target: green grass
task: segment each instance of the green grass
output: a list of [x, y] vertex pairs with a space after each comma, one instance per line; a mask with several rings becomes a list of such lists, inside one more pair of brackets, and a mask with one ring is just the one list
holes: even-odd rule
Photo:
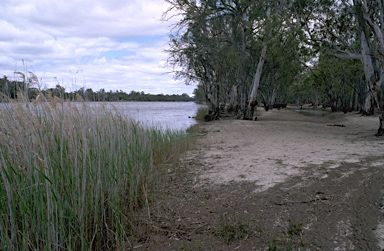
[[268, 248], [269, 251], [274, 251], [283, 250], [287, 251], [294, 250], [299, 250], [305, 247], [306, 245], [302, 240], [303, 228], [303, 224], [301, 223], [297, 223], [289, 222], [289, 223], [288, 227], [286, 231], [282, 231], [279, 237], [270, 242]]
[[166, 163], [178, 162], [180, 154], [188, 148], [189, 142], [186, 133], [156, 129], [147, 129], [121, 115], [118, 111], [105, 108], [91, 109], [83, 103], [64, 103], [58, 99], [51, 99], [50, 102], [34, 103], [25, 103], [21, 102], [1, 104], [0, 117], [0, 250], [125, 250], [131, 247], [131, 242], [135, 235], [135, 228], [150, 221], [151, 213], [149, 209], [158, 179]]
[[208, 107], [204, 106], [200, 106], [202, 107], [199, 107], [196, 114], [195, 119], [199, 121], [203, 121], [205, 120], [205, 116], [208, 115], [209, 110]]
[[336, 163], [333, 161], [326, 161], [319, 165], [319, 168], [324, 169], [326, 169], [330, 167]]
[[215, 236], [219, 236], [223, 238], [227, 244], [228, 244], [236, 240], [241, 240], [247, 237], [251, 234], [251, 231], [249, 225], [241, 222], [237, 221], [230, 220], [225, 217], [218, 227], [215, 229], [214, 234]]

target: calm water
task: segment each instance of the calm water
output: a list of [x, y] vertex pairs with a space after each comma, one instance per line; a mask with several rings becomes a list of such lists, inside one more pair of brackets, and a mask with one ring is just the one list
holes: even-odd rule
[[[195, 102], [107, 102], [106, 105], [112, 105], [116, 107], [121, 113], [125, 114], [135, 120], [142, 122], [146, 125], [176, 130], [185, 130], [198, 122], [193, 118], [196, 114], [198, 108], [202, 106], [194, 103]], [[103, 103], [88, 103], [91, 104], [100, 105]]]
[[[147, 126], [160, 127], [158, 128], [177, 130], [185, 130], [198, 122], [192, 117], [196, 116], [198, 108], [202, 106], [194, 103], [195, 102], [90, 102], [85, 104], [91, 108], [96, 108], [99, 106], [114, 106], [120, 112], [128, 117], [140, 122]], [[13, 104], [7, 103], [0, 103], [0, 109]], [[82, 106], [82, 104], [74, 102], [72, 105]]]

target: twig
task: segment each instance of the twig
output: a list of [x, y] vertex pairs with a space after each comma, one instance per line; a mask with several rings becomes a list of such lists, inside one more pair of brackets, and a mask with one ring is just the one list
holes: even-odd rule
[[342, 127], [346, 127], [342, 124], [330, 124], [326, 126], [333, 126]]
[[329, 199], [326, 197], [322, 197], [320, 198], [316, 198], [311, 200], [303, 201], [291, 201], [279, 202], [275, 202], [276, 205], [280, 205], [293, 204], [297, 204], [306, 203], [304, 204], [312, 203], [318, 201], [326, 201]]

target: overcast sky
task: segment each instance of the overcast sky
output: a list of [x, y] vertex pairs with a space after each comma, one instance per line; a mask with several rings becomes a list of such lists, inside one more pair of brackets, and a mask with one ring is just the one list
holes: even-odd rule
[[59, 84], [69, 91], [77, 90], [82, 87], [92, 88], [95, 92], [103, 88], [107, 91], [123, 90], [128, 93], [132, 90], [155, 94], [179, 94], [186, 93], [191, 95], [195, 86], [187, 86], [180, 81], [176, 82], [171, 74], [166, 74], [172, 70], [165, 67], [167, 55], [164, 51], [167, 47], [169, 33], [171, 29], [170, 24], [159, 21], [167, 7], [163, 0], [1, 0], [0, 9], [0, 74], [12, 80], [16, 78], [14, 71], [26, 72], [31, 71], [40, 79], [41, 88], [50, 88]]

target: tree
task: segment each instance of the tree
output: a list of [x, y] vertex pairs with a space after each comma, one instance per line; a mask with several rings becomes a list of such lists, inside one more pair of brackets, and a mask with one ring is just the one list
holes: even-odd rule
[[361, 103], [357, 104], [361, 97], [365, 96], [365, 93], [361, 93], [359, 88], [363, 75], [361, 62], [357, 60], [348, 60], [340, 59], [332, 55], [326, 54], [321, 54], [318, 60], [311, 71], [311, 75], [313, 79], [312, 84], [312, 89], [319, 91], [320, 94], [325, 96], [327, 100], [323, 100], [323, 106], [330, 107], [333, 112], [341, 110], [345, 112], [353, 110], [359, 105], [361, 108]]
[[3, 76], [3, 78], [0, 78], [0, 99], [1, 101], [6, 100], [10, 97], [10, 89], [9, 91], [10, 86], [10, 82], [7, 77], [8, 76]]
[[[186, 83], [197, 82], [203, 91], [210, 111], [210, 120], [219, 117], [223, 107], [235, 112], [239, 118], [252, 119], [257, 100], [259, 87], [267, 81], [266, 75], [272, 79], [276, 78], [289, 68], [283, 64], [279, 65], [269, 61], [270, 71], [264, 74], [264, 65], [268, 60], [267, 51], [277, 51], [282, 54], [286, 52], [284, 47], [292, 39], [297, 40], [299, 27], [288, 11], [290, 7], [290, 1], [274, 1], [270, 0], [256, 1], [230, 0], [213, 1], [205, 0], [199, 2], [191, 0], [166, 0], [172, 6], [168, 13], [175, 10], [183, 16], [176, 26], [177, 31], [170, 36], [169, 64], [173, 66], [176, 71], [176, 78], [184, 79]], [[272, 101], [284, 99], [282, 93], [285, 88], [275, 88], [279, 98]], [[295, 61], [300, 56], [296, 56], [291, 58]], [[297, 51], [292, 50], [291, 56]]]
[[[199, 1], [189, 0], [165, 0], [172, 5], [169, 13], [174, 10], [181, 14], [181, 20], [175, 25], [177, 32], [171, 35], [170, 43], [171, 47], [169, 63], [176, 68], [176, 77], [184, 79], [186, 83], [197, 82], [203, 91], [209, 107], [211, 119], [220, 117], [221, 107], [235, 107], [243, 119], [252, 119], [257, 100], [262, 100], [266, 109], [277, 103], [284, 103], [288, 90], [301, 92], [297, 87], [314, 88], [301, 93], [300, 102], [305, 98], [301, 95], [310, 95], [314, 103], [322, 102], [331, 107], [333, 111], [340, 109], [347, 111], [359, 106], [363, 113], [368, 115], [372, 113], [374, 104], [380, 115], [380, 124], [377, 135], [384, 135], [384, 127], [384, 9], [382, 0], [358, 0], [344, 1], [321, 0], [317, 1], [303, 0], [284, 0], [279, 1], [265, 0], [252, 1], [232, 0], [203, 0]], [[343, 63], [330, 55], [351, 61]], [[302, 68], [314, 68], [306, 73]], [[308, 64], [310, 56], [315, 63]], [[303, 76], [309, 77], [308, 81], [303, 80]], [[300, 97], [291, 93], [291, 97]]]
[[376, 135], [380, 136], [384, 134], [384, 97], [383, 93], [384, 69], [384, 9], [382, 0], [354, 0], [352, 1], [343, 1], [327, 2], [327, 4], [313, 5], [307, 4], [311, 9], [312, 13], [317, 13], [314, 18], [314, 14], [310, 17], [303, 15], [300, 17], [307, 17], [300, 20], [307, 22], [311, 20], [312, 27], [307, 26], [307, 33], [312, 46], [343, 59], [357, 59], [361, 60], [364, 72], [366, 97], [362, 109], [363, 113], [369, 115], [373, 113], [373, 104], [375, 104], [380, 115], [378, 131]]
[[55, 96], [56, 96], [62, 99], [63, 101], [65, 98], [65, 88], [63, 87], [59, 84], [57, 84], [55, 88], [52, 88], [52, 95]]
[[382, 0], [371, 0], [368, 5], [368, 0], [354, 0], [353, 2], [356, 10], [355, 14], [359, 24], [360, 32], [361, 51], [364, 68], [365, 76], [369, 90], [376, 104], [378, 111], [380, 114], [378, 131], [376, 135], [380, 136], [384, 135], [384, 84], [383, 86], [384, 79], [384, 8]]
[[205, 102], [205, 100], [203, 86], [199, 84], [197, 87], [198, 88], [195, 88], [193, 92], [194, 98], [194, 99], [197, 103], [201, 103]]

